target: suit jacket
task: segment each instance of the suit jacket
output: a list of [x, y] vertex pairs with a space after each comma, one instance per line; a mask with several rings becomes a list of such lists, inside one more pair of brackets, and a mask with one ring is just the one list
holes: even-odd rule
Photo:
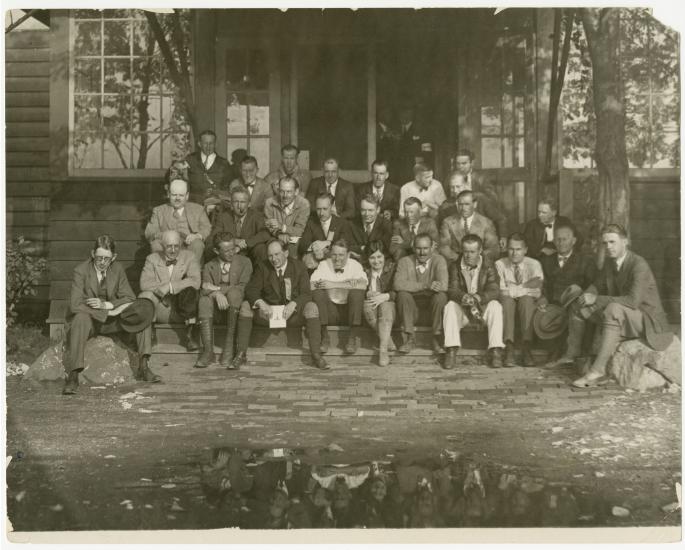
[[[285, 225], [285, 233], [291, 236], [301, 237], [303, 233], [310, 215], [310, 206], [306, 199], [296, 194], [294, 201], [292, 213], [286, 215], [281, 206], [279, 201], [274, 197], [268, 198], [265, 205], [264, 212], [265, 219], [276, 219], [281, 225]], [[279, 230], [278, 234], [284, 232]]]
[[[246, 287], [245, 298], [252, 307], [258, 299], [262, 299], [271, 305], [284, 305], [288, 303], [288, 298], [282, 295], [277, 272], [269, 261], [265, 261], [258, 264], [253, 276]], [[291, 292], [290, 300], [297, 302], [297, 311], [302, 313], [306, 304], [312, 300], [312, 296], [310, 288], [310, 281], [307, 269], [301, 261], [289, 257], [283, 277], [290, 280]]]
[[[273, 196], [273, 191], [271, 185], [261, 178], [257, 178], [254, 184], [252, 192], [250, 196], [249, 207], [260, 212], [264, 210], [266, 199]], [[232, 181], [229, 186], [229, 193], [233, 191], [236, 187], [247, 187], [241, 177]]]
[[[150, 220], [147, 225], [145, 231], [145, 237], [150, 242], [154, 240], [161, 240], [162, 234], [165, 231], [175, 227], [175, 221], [173, 217], [174, 208], [169, 204], [163, 204], [154, 208]], [[211, 232], [211, 224], [202, 205], [190, 202], [186, 202], [184, 210], [191, 233], [199, 233], [205, 241]]]
[[[103, 323], [108, 317], [107, 310], [90, 308], [86, 303], [87, 298], [99, 298], [99, 284], [95, 268], [91, 258], [78, 265], [74, 270], [71, 287], [69, 307], [65, 317], [67, 323], [78, 313], [87, 312], [93, 319]], [[116, 308], [124, 303], [133, 302], [136, 297], [129, 283], [123, 267], [119, 262], [113, 261], [106, 271], [106, 285], [108, 300]]]
[[206, 197], [211, 187], [207, 179], [208, 178], [214, 182], [214, 188], [218, 191], [227, 191], [229, 183], [232, 178], [232, 169], [230, 164], [227, 159], [217, 155], [211, 167], [207, 171], [202, 163], [200, 150], [189, 154], [186, 160], [190, 166], [188, 170], [190, 201], [201, 203]]
[[[489, 302], [498, 298], [500, 293], [499, 282], [499, 276], [493, 263], [483, 256], [478, 276], [477, 293], [481, 299], [480, 305], [484, 307]], [[456, 260], [450, 263], [449, 268], [449, 277], [448, 298], [455, 301], [460, 304], [462, 299], [465, 294], [469, 294], [469, 290], [461, 268], [462, 257], [460, 255]]]
[[614, 273], [614, 264], [612, 260], [606, 259], [593, 284], [586, 291], [600, 295], [613, 297], [612, 302], [620, 304], [628, 308], [640, 310], [643, 314], [647, 342], [653, 349], [661, 351], [666, 349], [672, 340], [672, 335], [666, 314], [661, 303], [655, 278], [646, 260], [629, 250], [618, 274]]
[[[413, 293], [427, 290], [419, 280], [418, 275], [416, 259], [414, 255], [402, 257], [398, 262], [393, 284], [394, 291], [405, 291]], [[440, 283], [443, 291], [446, 292], [448, 288], [449, 277], [448, 273], [447, 262], [441, 255], [434, 253], [431, 257], [429, 267], [429, 280], [432, 282], [436, 281]]]
[[[394, 290], [393, 286], [396, 269], [396, 264], [390, 260], [386, 260], [380, 278], [380, 290], [377, 286], [377, 291], [384, 293], [388, 293], [390, 296], [390, 301], [394, 301], [396, 293]], [[367, 288], [367, 291], [371, 289], [371, 281], [372, 275], [370, 267], [365, 269], [365, 270], [369, 284]]]
[[[527, 256], [539, 259], [545, 240], [545, 226], [540, 222], [538, 218], [536, 218], [525, 223], [522, 231], [526, 240], [528, 251]], [[554, 222], [555, 226], [559, 224], [572, 225], [571, 220], [563, 216], [557, 215]], [[579, 238], [576, 246], [580, 246], [580, 240]], [[554, 244], [552, 243], [551, 247], [555, 248]]]
[[[404, 218], [393, 221], [393, 229], [392, 236], [401, 236], [403, 240], [403, 244], [396, 244], [391, 242], [390, 247], [390, 254], [394, 257], [397, 262], [401, 256], [412, 254], [414, 235], [411, 231], [409, 222]], [[419, 221], [417, 233], [428, 233], [436, 244], [440, 241], [437, 227], [435, 221], [431, 218], [425, 217], [421, 217]]]
[[[336, 187], [334, 201], [338, 217], [345, 219], [350, 219], [354, 218], [356, 212], [355, 207], [355, 190], [353, 184], [339, 177]], [[316, 198], [319, 194], [327, 192], [327, 185], [323, 176], [311, 179], [307, 192], [306, 197], [310, 204], [311, 209], [314, 211]]]
[[[250, 260], [244, 256], [236, 254], [233, 258], [230, 265], [228, 287], [237, 287], [243, 292], [252, 275], [252, 264]], [[216, 286], [222, 286], [222, 291], [226, 284], [221, 282], [221, 261], [217, 256], [204, 265], [202, 272], [202, 279], [203, 287], [201, 291], [201, 295], [211, 295], [214, 291], [204, 289], [204, 283], [209, 283]]]
[[[316, 216], [309, 218], [302, 237], [299, 242], [299, 252], [301, 257], [306, 253], [313, 242], [328, 239], [327, 235], [324, 234], [319, 218]], [[350, 235], [348, 223], [343, 219], [337, 216], [332, 215], [328, 233], [334, 235], [335, 240], [343, 238], [350, 244]]]
[[[477, 201], [476, 207], [476, 211], [493, 222], [498, 237], [503, 237], [508, 235], [508, 229], [506, 215], [500, 206], [497, 198], [480, 191], [473, 191], [475, 200]], [[438, 226], [441, 226], [442, 222], [448, 217], [459, 213], [456, 203], [456, 199], [449, 199], [439, 206], [437, 220]]]
[[[397, 218], [400, 206], [400, 189], [388, 181], [386, 181], [384, 185], [384, 189], [380, 204], [381, 214], [386, 211], [390, 211], [392, 219]], [[373, 183], [372, 181], [357, 185], [356, 192], [357, 192], [356, 203], [358, 212], [360, 212], [362, 198], [368, 194], [375, 194]]]
[[147, 256], [140, 278], [140, 291], [152, 291], [156, 296], [163, 298], [162, 288], [171, 283], [175, 294], [187, 287], [192, 287], [200, 290], [201, 282], [200, 268], [193, 253], [182, 249], [177, 258], [177, 262], [172, 271], [171, 276], [169, 274], [164, 254], [156, 252]]
[[[440, 232], [440, 253], [449, 260], [456, 260], [461, 253], [461, 240], [465, 235], [462, 218], [456, 215], [450, 216], [443, 220]], [[479, 236], [483, 241], [483, 256], [487, 258], [492, 262], [496, 261], [499, 257], [500, 251], [498, 239], [496, 231], [492, 221], [486, 218], [477, 212], [474, 212], [469, 230], [469, 234], [474, 234]]]
[[574, 251], [561, 269], [559, 266], [557, 254], [541, 257], [540, 262], [543, 268], [544, 278], [543, 294], [549, 303], [560, 304], [561, 295], [570, 285], [575, 284], [579, 286], [583, 289], [587, 288], [596, 278], [597, 271], [594, 260], [590, 257], [586, 255], [581, 255], [578, 251]]
[[382, 241], [387, 251], [390, 249], [392, 231], [392, 223], [379, 215], [376, 220], [370, 235], [367, 234], [361, 221], [349, 225], [351, 237], [351, 243], [350, 250], [358, 254], [362, 254], [366, 245], [370, 242], [375, 241]]
[[213, 239], [215, 234], [222, 232], [228, 232], [232, 234], [237, 238], [245, 239], [249, 250], [259, 243], [266, 243], [271, 239], [271, 235], [266, 228], [264, 222], [264, 217], [260, 212], [248, 207], [241, 229], [240, 234], [237, 233], [237, 228], [235, 220], [235, 214], [231, 211], [220, 211], [214, 219], [214, 224], [211, 235], [207, 242], [208, 247], [213, 247]]
[[[292, 175], [298, 182], [299, 186], [299, 192], [302, 197], [306, 197], [311, 179], [311, 174], [308, 170], [301, 168], [298, 164], [295, 169]], [[272, 188], [272, 192], [274, 186], [279, 180], [287, 175], [281, 163], [278, 168], [278, 169], [267, 174], [265, 180]]]

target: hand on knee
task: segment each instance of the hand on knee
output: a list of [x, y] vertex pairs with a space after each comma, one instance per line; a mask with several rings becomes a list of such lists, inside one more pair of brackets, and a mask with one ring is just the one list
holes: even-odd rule
[[306, 319], [314, 319], [319, 317], [319, 313], [318, 308], [316, 304], [312, 302], [308, 302], [304, 308], [303, 314]]

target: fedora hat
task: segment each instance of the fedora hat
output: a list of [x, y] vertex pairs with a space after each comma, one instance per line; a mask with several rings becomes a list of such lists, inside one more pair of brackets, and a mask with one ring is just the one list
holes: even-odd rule
[[567, 307], [583, 294], [582, 288], [578, 285], [572, 284], [565, 289], [560, 298], [560, 303], [563, 308]]
[[151, 300], [144, 298], [139, 298], [134, 301], [123, 311], [119, 314], [119, 323], [124, 331], [131, 333], [136, 333], [148, 327], [152, 322], [155, 311], [155, 306]]
[[554, 304], [548, 304], [544, 311], [536, 310], [533, 320], [534, 331], [541, 340], [546, 340], [555, 338], [564, 332], [567, 326], [567, 314], [566, 310], [559, 306]]

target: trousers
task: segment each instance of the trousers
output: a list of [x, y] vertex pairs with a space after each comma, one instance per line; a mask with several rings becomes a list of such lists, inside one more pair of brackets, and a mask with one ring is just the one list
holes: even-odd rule
[[399, 321], [404, 332], [413, 334], [415, 331], [415, 325], [418, 319], [420, 310], [417, 301], [423, 306], [428, 306], [430, 309], [430, 320], [432, 332], [436, 335], [441, 333], [443, 328], [443, 309], [447, 302], [447, 296], [445, 292], [439, 292], [425, 291], [414, 293], [403, 291], [398, 291], [396, 295], [396, 304]]
[[[460, 331], [465, 325], [469, 324], [470, 320], [461, 304], [451, 300], [445, 307], [443, 318], [445, 341], [445, 347], [461, 347]], [[504, 347], [503, 338], [503, 313], [501, 304], [495, 300], [491, 300], [487, 305], [483, 314], [483, 319], [487, 327], [488, 333], [488, 349]]]
[[324, 326], [341, 324], [341, 322], [351, 326], [358, 326], [362, 325], [363, 304], [365, 296], [365, 291], [360, 289], [349, 290], [347, 304], [336, 304], [331, 300], [327, 290], [323, 289], [316, 289], [312, 292], [313, 300], [318, 308], [320, 322]]
[[508, 296], [501, 296], [500, 301], [502, 305], [504, 322], [503, 327], [503, 338], [505, 342], [514, 342], [516, 324], [518, 323], [522, 340], [524, 342], [532, 342], [534, 334], [534, 330], [532, 321], [536, 308], [536, 300], [529, 296], [522, 296], [517, 298], [513, 298]]

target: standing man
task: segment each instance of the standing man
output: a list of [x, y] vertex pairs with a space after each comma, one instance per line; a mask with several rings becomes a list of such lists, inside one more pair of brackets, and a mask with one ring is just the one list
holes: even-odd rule
[[390, 183], [389, 179], [388, 164], [387, 160], [375, 160], [371, 165], [372, 180], [363, 184], [357, 186], [357, 204], [360, 208], [361, 199], [368, 194], [372, 194], [376, 196], [380, 209], [381, 215], [386, 219], [391, 221], [397, 217], [399, 209], [400, 191], [398, 187]]
[[321, 328], [317, 306], [312, 300], [309, 278], [304, 264], [298, 260], [289, 257], [288, 248], [279, 240], [272, 240], [267, 246], [268, 261], [258, 265], [254, 275], [246, 287], [245, 295], [246, 300], [242, 303], [239, 316], [237, 336], [237, 353], [231, 365], [237, 369], [247, 362], [246, 353], [249, 343], [253, 321], [259, 325], [268, 327], [272, 312], [271, 305], [285, 305], [284, 314], [288, 327], [300, 327], [305, 324], [312, 360], [316, 368], [327, 371], [330, 367], [321, 355]]
[[182, 320], [186, 326], [185, 345], [188, 351], [195, 351], [199, 349], [195, 332], [199, 292], [201, 284], [200, 265], [190, 251], [182, 249], [180, 235], [175, 230], [167, 230], [161, 235], [162, 249], [147, 256], [140, 278], [140, 298], [147, 298], [155, 304], [155, 321], [164, 323]]
[[348, 226], [346, 221], [332, 214], [333, 197], [328, 194], [323, 194], [316, 198], [316, 217], [310, 217], [305, 228], [303, 235], [299, 243], [299, 254], [308, 269], [313, 270], [324, 260], [329, 257], [331, 244], [335, 240], [348, 238]]
[[203, 205], [210, 211], [227, 198], [228, 186], [231, 179], [232, 170], [228, 160], [218, 155], [215, 150], [216, 142], [216, 134], [210, 130], [204, 130], [200, 135], [197, 143], [199, 150], [192, 153], [186, 158], [189, 166], [188, 173], [190, 188], [190, 197], [193, 202]]
[[85, 347], [88, 339], [101, 334], [106, 335], [122, 332], [135, 334], [139, 359], [136, 379], [151, 382], [158, 382], [162, 379], [150, 370], [149, 365], [152, 343], [151, 325], [154, 314], [154, 305], [148, 299], [136, 299], [122, 266], [116, 262], [116, 248], [114, 240], [108, 235], [102, 235], [96, 238], [89, 258], [74, 269], [69, 305], [65, 320], [66, 324], [66, 347], [64, 360], [67, 378], [62, 394], [67, 395], [75, 394], [79, 384], [78, 379], [79, 374], [84, 368]]
[[430, 235], [418, 233], [414, 240], [414, 254], [400, 259], [397, 265], [393, 286], [396, 293], [396, 303], [400, 324], [402, 329], [403, 345], [398, 349], [402, 353], [409, 353], [415, 347], [415, 324], [418, 319], [420, 307], [427, 307], [431, 312], [431, 323], [433, 335], [433, 351], [437, 354], [445, 353], [442, 344], [442, 331], [443, 309], [447, 302], [448, 276], [447, 262], [443, 257], [433, 251], [433, 241]]
[[554, 241], [554, 229], [556, 225], [572, 225], [571, 220], [563, 216], [558, 216], [556, 204], [552, 199], [544, 199], [538, 202], [537, 213], [537, 218], [529, 221], [524, 226], [523, 233], [529, 245], [529, 255], [534, 258], [541, 259], [545, 256], [550, 256], [556, 253], [556, 249]]
[[[415, 179], [403, 185], [401, 189], [400, 198], [400, 204], [403, 205], [408, 197], [415, 197], [419, 199], [423, 205], [421, 214], [436, 219], [440, 205], [446, 200], [446, 198], [442, 184], [437, 180], [433, 179], [433, 169], [428, 164], [417, 164], [414, 168]], [[405, 212], [400, 211], [398, 216], [403, 217]]]
[[306, 195], [310, 205], [314, 205], [317, 196], [323, 193], [327, 193], [334, 197], [333, 208], [333, 214], [347, 220], [352, 220], [355, 216], [355, 192], [353, 184], [339, 177], [339, 167], [336, 158], [329, 158], [324, 161], [323, 166], [323, 175], [312, 180]]
[[204, 251], [204, 243], [211, 231], [211, 224], [202, 206], [192, 202], [188, 202], [189, 194], [186, 181], [178, 179], [171, 182], [169, 193], [169, 203], [158, 206], [153, 209], [152, 216], [145, 229], [145, 237], [150, 243], [152, 253], [163, 252], [163, 246], [161, 240], [163, 233], [170, 230], [178, 233], [181, 239], [182, 246], [192, 252], [198, 264], [198, 269], [201, 264]]
[[508, 240], [507, 257], [497, 260], [495, 264], [498, 273], [500, 284], [500, 295], [504, 316], [505, 366], [509, 367], [516, 366], [514, 351], [515, 330], [518, 323], [522, 341], [523, 365], [527, 367], [536, 365], [530, 350], [534, 334], [533, 319], [538, 300], [541, 296], [544, 277], [541, 265], [537, 260], [526, 256], [527, 249], [525, 237], [518, 233], [513, 233]]
[[400, 108], [399, 115], [400, 128], [397, 149], [397, 165], [393, 169], [397, 176], [397, 183], [404, 182], [411, 180], [414, 166], [421, 163], [433, 164], [433, 153], [431, 140], [420, 133], [416, 126], [415, 120], [416, 110], [413, 105], [405, 104]]
[[447, 260], [456, 260], [461, 253], [461, 242], [464, 236], [471, 234], [478, 235], [483, 243], [483, 253], [491, 262], [495, 262], [499, 257], [499, 243], [493, 222], [475, 211], [474, 193], [468, 189], [460, 193], [457, 199], [458, 214], [446, 218], [441, 224], [440, 252]]
[[393, 233], [390, 246], [390, 253], [396, 262], [401, 258], [413, 254], [414, 239], [420, 233], [427, 233], [435, 243], [439, 237], [437, 227], [434, 220], [430, 217], [421, 217], [422, 203], [417, 197], [410, 197], [404, 201], [404, 218], [400, 218], [394, 221], [393, 226]]
[[328, 330], [328, 324], [337, 325], [342, 319], [346, 318], [350, 331], [349, 339], [344, 349], [344, 354], [354, 354], [359, 348], [359, 330], [361, 326], [363, 317], [363, 307], [368, 280], [365, 272], [360, 263], [348, 256], [349, 246], [345, 240], [339, 238], [331, 246], [330, 258], [321, 262], [311, 277], [311, 286], [313, 299], [317, 306], [321, 323], [322, 337], [322, 352], [327, 351], [329, 343]]
[[662, 306], [654, 276], [646, 260], [628, 249], [628, 238], [625, 229], [617, 224], [610, 224], [602, 230], [602, 242], [605, 253], [605, 262], [595, 280], [573, 304], [570, 318], [567, 351], [555, 364], [559, 365], [572, 364], [581, 353], [580, 348], [587, 320], [600, 326], [600, 331], [596, 340], [597, 349], [587, 374], [572, 383], [577, 387], [591, 387], [602, 383], [607, 380], [606, 366], [622, 339], [641, 338], [654, 350], [663, 351], [670, 345], [673, 337], [666, 314]]
[[311, 174], [308, 170], [301, 168], [298, 164], [299, 149], [295, 145], [287, 144], [281, 148], [281, 163], [278, 169], [270, 173], [265, 177], [265, 181], [272, 187], [273, 195], [277, 196], [279, 191], [278, 188], [278, 182], [285, 177], [293, 178], [298, 182], [300, 193], [303, 197], [306, 197], [311, 179]]
[[264, 179], [257, 177], [258, 171], [258, 164], [257, 159], [253, 156], [247, 156], [240, 162], [240, 177], [235, 179], [230, 183], [229, 190], [231, 192], [238, 187], [242, 187], [247, 190], [249, 197], [249, 206], [255, 210], [262, 212], [265, 205], [266, 199], [273, 196], [272, 188]]
[[298, 193], [299, 185], [296, 179], [286, 176], [279, 181], [279, 191], [277, 197], [267, 198], [264, 211], [266, 228], [273, 237], [279, 239], [289, 250], [291, 259], [296, 259], [298, 243], [303, 233], [310, 215], [310, 203]]
[[230, 209], [221, 211], [215, 216], [212, 234], [208, 240], [211, 244], [216, 233], [228, 232], [233, 235], [239, 253], [247, 256], [255, 263], [266, 259], [266, 243], [272, 238], [265, 225], [265, 221], [262, 212], [249, 207], [250, 196], [247, 190], [239, 186], [232, 189]]
[[202, 346], [202, 352], [194, 366], [198, 368], [205, 368], [214, 362], [213, 320], [216, 312], [226, 312], [226, 335], [219, 365], [231, 370], [234, 353], [234, 342], [238, 313], [244, 298], [245, 287], [252, 275], [252, 265], [249, 259], [236, 253], [238, 249], [235, 243], [233, 235], [227, 232], [214, 234], [213, 241], [216, 257], [205, 264], [202, 273], [202, 285], [199, 298], [198, 313]]
[[368, 243], [375, 241], [382, 241], [387, 251], [389, 247], [392, 233], [392, 223], [380, 215], [380, 209], [377, 197], [373, 194], [368, 194], [361, 199], [360, 205], [361, 223], [355, 223], [351, 228], [352, 240], [350, 246], [350, 255], [359, 261], [364, 254]]
[[444, 368], [449, 369], [456, 367], [458, 350], [461, 345], [460, 332], [463, 327], [472, 322], [485, 324], [488, 331], [488, 348], [490, 364], [494, 368], [501, 368], [503, 364], [503, 313], [501, 303], [497, 300], [500, 292], [498, 273], [493, 263], [482, 255], [483, 244], [481, 238], [473, 234], [468, 234], [461, 239], [462, 255], [449, 265], [449, 280], [448, 297], [451, 301], [445, 306], [443, 320], [447, 353]]

